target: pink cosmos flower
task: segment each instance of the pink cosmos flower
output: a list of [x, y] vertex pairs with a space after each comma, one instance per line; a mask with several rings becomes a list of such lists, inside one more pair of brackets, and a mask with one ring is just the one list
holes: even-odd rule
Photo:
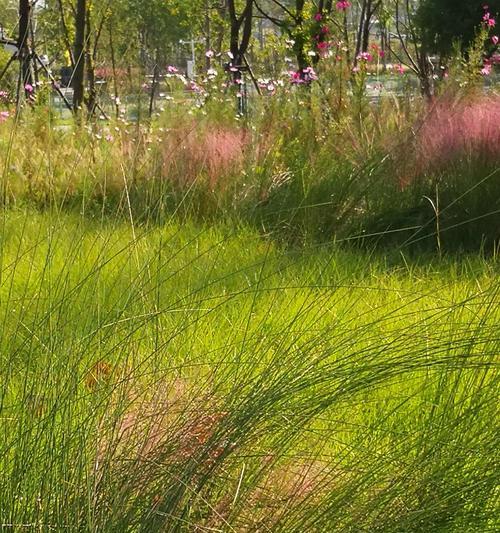
[[358, 60], [361, 60], [369, 62], [372, 61], [373, 57], [369, 52], [361, 52], [357, 57]]
[[400, 75], [404, 74], [404, 70], [403, 65], [399, 64], [394, 66], [394, 70], [400, 74]]
[[9, 118], [10, 114], [8, 111], [1, 111], [0, 114], [0, 123], [4, 122]]
[[192, 92], [201, 93], [202, 91], [202, 90], [200, 86], [195, 82], [194, 81], [190, 81], [188, 85], [188, 89], [194, 91]]
[[32, 94], [34, 92], [34, 88], [31, 84], [27, 83], [29, 84], [25, 84], [25, 91], [30, 94]]
[[298, 71], [289, 71], [288, 73], [290, 77], [290, 83], [295, 84], [302, 84], [309, 83], [318, 79], [317, 75], [312, 67], [308, 67], [304, 69], [303, 68], [302, 72]]
[[209, 58], [213, 58], [215, 54], [214, 53], [212, 50], [207, 50], [205, 54], [206, 57]]
[[496, 46], [498, 44], [499, 40], [500, 40], [498, 36], [494, 35], [491, 40], [492, 40], [493, 44]]
[[483, 68], [481, 69], [481, 73], [482, 75], [487, 76], [491, 74], [492, 67], [491, 64], [487, 63], [489, 64], [485, 64]]
[[314, 17], [314, 20], [318, 22], [322, 20], [323, 17], [321, 13], [316, 13]]
[[351, 5], [351, 4], [349, 1], [345, 0], [341, 0], [336, 3], [336, 9], [339, 11], [344, 11], [348, 9]]
[[496, 21], [491, 15], [489, 12], [486, 12], [483, 17], [483, 21], [487, 24], [486, 25], [490, 27], [494, 27], [496, 25]]
[[316, 73], [312, 67], [308, 67], [304, 69], [303, 70], [303, 71], [306, 82], [313, 81], [317, 80], [318, 78]]
[[178, 73], [178, 69], [174, 66], [170, 65], [167, 68], [167, 72], [170, 74], [174, 74]]

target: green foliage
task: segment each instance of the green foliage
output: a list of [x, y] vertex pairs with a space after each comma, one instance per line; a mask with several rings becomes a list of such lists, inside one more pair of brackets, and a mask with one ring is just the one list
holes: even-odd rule
[[17, 38], [16, 29], [18, 17], [18, 0], [0, 0], [0, 28], [3, 28], [9, 38]]
[[500, 13], [500, 0], [495, 0], [484, 2], [472, 2], [468, 0], [422, 0], [418, 8], [416, 20], [424, 41], [431, 51], [446, 56], [450, 56], [455, 41], [460, 42], [463, 52], [471, 45], [475, 38], [477, 29], [481, 23], [484, 12], [483, 5], [488, 5], [488, 11], [493, 15]]
[[[224, 50], [224, 5], [204, 2], [119, 0], [90, 3], [89, 43], [98, 65], [109, 67], [114, 45], [117, 72], [101, 76], [128, 84], [122, 102], [115, 100], [117, 119], [81, 123], [55, 116], [49, 84], [42, 87], [29, 107], [0, 115], [0, 477], [0, 528], [143, 533], [210, 531], [437, 533], [493, 531], [498, 518], [497, 431], [499, 320], [498, 256], [500, 208], [498, 96], [460, 90], [455, 100], [428, 106], [405, 93], [369, 101], [368, 86], [381, 75], [366, 60], [353, 75], [347, 48], [319, 63], [320, 81], [295, 87], [279, 78], [285, 51], [284, 36], [274, 34], [256, 62], [277, 76], [264, 82], [264, 95], [251, 97], [249, 115], [235, 117], [234, 88], [223, 85], [222, 58], [210, 58], [218, 73], [200, 77], [188, 92], [182, 75], [167, 77], [157, 88], [170, 93], [146, 122], [142, 119], [150, 97], [143, 73], [150, 65], [172, 57], [179, 38], [200, 37], [211, 22], [213, 49]], [[68, 28], [52, 12], [60, 3], [47, 1], [39, 19], [49, 49], [61, 63], [73, 40], [71, 1], [62, 1]], [[459, 81], [476, 86], [486, 37], [479, 33]], [[302, 24], [289, 24], [300, 53], [307, 52], [320, 25], [308, 19]], [[306, 16], [314, 14], [315, 2], [304, 3]], [[261, 2], [280, 16], [282, 6]]]
[[[11, 66], [5, 74], [2, 80], [2, 86], [3, 90], [4, 90], [12, 95], [15, 89], [17, 80], [17, 74], [15, 71], [15, 67]], [[6, 68], [8, 64], [11, 59], [11, 54], [3, 49], [3, 47], [0, 47], [0, 73]]]
[[63, 215], [53, 210], [44, 214], [28, 211], [3, 212], [0, 254], [2, 265], [0, 363], [0, 413], [4, 426], [0, 436], [0, 519], [2, 524], [35, 524], [41, 529], [155, 532], [226, 528], [239, 531], [256, 528], [281, 532], [332, 531], [428, 532], [487, 531], [495, 521], [497, 431], [492, 423], [497, 407], [498, 375], [497, 370], [499, 305], [494, 263], [481, 260], [413, 263], [405, 257], [388, 265], [384, 259], [334, 248], [304, 250], [303, 254], [286, 253], [248, 228], [220, 225], [209, 227], [171, 221], [159, 228], [137, 226], [115, 220]]
[[144, 44], [152, 49], [167, 50], [168, 46], [178, 42], [182, 38], [187, 38], [186, 34], [189, 30], [190, 22], [190, 15], [199, 7], [196, 2], [188, 3], [180, 1], [166, 2], [162, 0], [153, 0], [148, 3], [147, 9], [144, 9], [144, 4], [139, 0], [124, 0], [123, 13], [115, 9], [115, 12], [121, 16], [125, 15], [129, 32], [131, 28], [137, 29], [139, 37]]

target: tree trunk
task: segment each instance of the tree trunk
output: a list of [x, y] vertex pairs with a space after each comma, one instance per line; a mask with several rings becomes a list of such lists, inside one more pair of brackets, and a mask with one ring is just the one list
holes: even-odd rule
[[75, 17], [75, 31], [74, 54], [75, 68], [73, 73], [72, 86], [74, 92], [73, 101], [73, 109], [76, 114], [81, 107], [84, 99], [84, 85], [85, 63], [85, 49], [86, 27], [86, 21], [87, 9], [86, 0], [77, 0], [77, 3]]
[[20, 77], [21, 85], [19, 93], [24, 89], [26, 96], [30, 96], [32, 93], [34, 88], [30, 89], [26, 89], [27, 86], [33, 86], [33, 77], [31, 65], [31, 54], [29, 44], [30, 23], [31, 13], [31, 5], [30, 0], [20, 0], [19, 5], [19, 25], [18, 44], [20, 67]]
[[426, 50], [423, 47], [420, 52], [419, 59], [419, 75], [422, 95], [429, 100], [432, 100], [434, 96], [434, 84], [432, 66], [429, 60], [429, 56]]
[[[305, 71], [310, 65], [309, 59], [305, 52], [307, 37], [303, 31], [298, 31], [294, 37], [295, 44], [294, 42], [293, 48], [297, 61], [300, 76], [303, 80], [305, 77]], [[295, 13], [295, 28], [302, 28], [304, 20], [304, 8], [305, 0], [296, 0]]]
[[[87, 107], [90, 118], [94, 114], [96, 107], [97, 102], [97, 98], [95, 82], [95, 76], [93, 56], [91, 44], [88, 37], [85, 44], [86, 68], [87, 74], [88, 94]], [[89, 28], [91, 27], [90, 22], [90, 10], [91, 9], [87, 8], [86, 19], [86, 27]]]
[[[252, 33], [254, 0], [246, 0], [245, 6], [240, 16], [236, 14], [235, 0], [228, 0], [227, 4], [229, 13], [230, 25], [230, 49], [232, 57], [230, 63], [230, 67], [234, 84], [238, 86], [237, 105], [238, 113], [244, 115], [247, 111], [247, 96], [246, 89], [243, 85], [243, 81], [242, 71], [245, 67], [245, 55], [249, 46]], [[240, 30], [241, 32], [241, 40], [240, 37]]]
[[153, 77], [150, 97], [149, 108], [149, 116], [151, 119], [154, 109], [155, 99], [158, 82], [159, 74], [159, 50], [157, 50], [155, 57], [153, 72]]
[[363, 23], [363, 31], [361, 48], [361, 52], [367, 52], [368, 50], [369, 43], [370, 29], [372, 13], [372, 0], [367, 0], [364, 22]]
[[235, 4], [234, 0], [228, 0], [229, 15], [230, 21], [230, 50], [232, 57], [232, 64], [236, 64], [239, 53], [239, 35], [241, 24], [237, 16], [236, 11]]
[[[248, 48], [250, 41], [252, 32], [253, 12], [253, 8], [254, 4], [253, 0], [247, 0], [242, 14], [238, 17], [236, 13], [235, 0], [228, 0], [228, 5], [230, 20], [230, 49], [232, 56], [232, 65], [239, 70], [233, 72], [233, 77], [235, 81], [241, 79], [241, 72], [240, 70], [244, 63], [244, 56]], [[241, 39], [240, 41], [240, 33], [242, 26]]]
[[58, 5], [60, 17], [61, 26], [63, 37], [64, 42], [69, 59], [71, 68], [74, 69], [75, 65], [73, 54], [73, 52], [70, 41], [69, 37], [69, 33], [66, 21], [66, 17], [64, 11], [62, 0], [58, 0]]
[[357, 59], [361, 51], [362, 42], [363, 38], [363, 33], [365, 17], [366, 14], [367, 0], [363, 0], [361, 14], [359, 20], [358, 30], [357, 31], [355, 52], [353, 60], [353, 64], [357, 66]]

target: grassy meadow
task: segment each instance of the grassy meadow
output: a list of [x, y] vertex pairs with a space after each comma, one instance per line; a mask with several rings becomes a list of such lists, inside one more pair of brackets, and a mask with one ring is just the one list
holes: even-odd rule
[[184, 118], [172, 110], [149, 124], [91, 123], [87, 126], [58, 124], [43, 107], [0, 123], [1, 198], [0, 229], [0, 527], [1, 531], [175, 532], [179, 531], [386, 532], [485, 532], [498, 530], [498, 374], [500, 303], [498, 248], [500, 208], [497, 96], [490, 96], [472, 105], [424, 111], [385, 101], [364, 116], [363, 135], [352, 120], [334, 120], [299, 102], [293, 110], [266, 103], [250, 124], [220, 115], [209, 106]]
[[300, 252], [284, 250], [247, 228], [169, 223], [160, 228], [136, 229], [125, 223], [93, 223], [74, 215], [12, 211], [2, 219], [2, 359], [1, 507], [3, 524], [32, 524], [39, 530], [108, 531], [244, 530], [323, 531], [486, 531], [494, 528], [496, 485], [494, 458], [498, 435], [494, 422], [496, 413], [499, 303], [498, 264], [491, 260], [390, 260], [328, 246]]

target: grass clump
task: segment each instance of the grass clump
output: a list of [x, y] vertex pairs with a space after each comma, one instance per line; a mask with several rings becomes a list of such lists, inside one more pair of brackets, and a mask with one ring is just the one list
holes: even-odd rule
[[169, 223], [161, 227], [138, 227], [119, 221], [90, 221], [84, 216], [11, 210], [3, 212], [0, 297], [2, 303], [0, 468], [2, 472], [0, 519], [4, 528], [32, 527], [81, 531], [259, 531], [492, 531], [496, 522], [495, 428], [498, 350], [498, 269], [494, 260], [391, 261], [336, 247], [308, 248], [301, 254], [281, 248], [249, 227]]
[[384, 99], [367, 109], [360, 129], [348, 114], [333, 118], [318, 106], [313, 93], [307, 106], [299, 94], [258, 103], [247, 121], [219, 115], [210, 106], [185, 113], [172, 106], [150, 124], [133, 124], [120, 121], [85, 126], [52, 124], [43, 108], [36, 108], [19, 123], [13, 118], [0, 123], [3, 204], [10, 206], [30, 206], [45, 209], [52, 206], [98, 218], [132, 218], [138, 223], [162, 224], [173, 216], [204, 223], [223, 219], [250, 224], [266, 235], [272, 233], [278, 241], [295, 245], [346, 240], [370, 247], [383, 245], [407, 250], [449, 252], [487, 249], [493, 252], [498, 245], [499, 198], [498, 187], [498, 97], [494, 94], [456, 102], [452, 112], [446, 100], [412, 106]]

